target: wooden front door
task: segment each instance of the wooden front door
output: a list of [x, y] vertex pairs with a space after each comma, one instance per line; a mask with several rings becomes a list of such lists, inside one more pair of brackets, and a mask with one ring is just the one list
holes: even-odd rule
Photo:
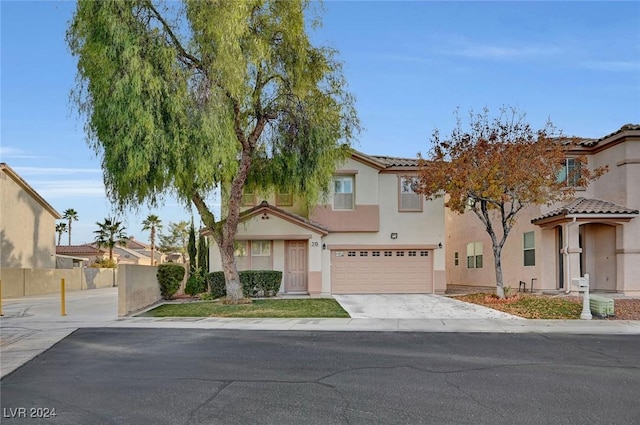
[[307, 284], [307, 241], [286, 241], [286, 265], [285, 288], [285, 292], [307, 292], [308, 289]]

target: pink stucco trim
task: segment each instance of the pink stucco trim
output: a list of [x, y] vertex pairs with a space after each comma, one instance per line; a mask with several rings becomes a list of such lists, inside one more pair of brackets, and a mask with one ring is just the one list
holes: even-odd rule
[[322, 291], [322, 271], [308, 271], [308, 291], [310, 295], [315, 294], [320, 294]]
[[323, 225], [329, 228], [331, 232], [375, 232], [379, 231], [380, 220], [379, 205], [356, 205], [355, 210], [335, 210], [329, 205], [315, 207], [310, 219]]

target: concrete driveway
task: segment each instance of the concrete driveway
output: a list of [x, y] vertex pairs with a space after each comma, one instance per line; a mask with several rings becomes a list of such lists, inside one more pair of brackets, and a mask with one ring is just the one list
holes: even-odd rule
[[429, 294], [377, 294], [375, 295], [334, 295], [335, 300], [349, 313], [352, 318], [404, 319], [509, 319], [526, 320], [519, 317], [481, 306], [460, 301], [444, 296]]

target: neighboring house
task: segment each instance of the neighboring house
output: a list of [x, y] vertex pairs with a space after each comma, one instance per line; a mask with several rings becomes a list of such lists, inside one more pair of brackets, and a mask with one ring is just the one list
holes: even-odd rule
[[118, 255], [118, 264], [150, 265], [151, 265], [151, 260], [150, 256], [144, 253], [137, 250], [131, 249], [121, 246], [115, 245], [113, 252]]
[[128, 238], [127, 244], [125, 246], [126, 248], [136, 250], [150, 250], [150, 244], [147, 244], [137, 240], [132, 236], [133, 237]]
[[[574, 150], [568, 153], [562, 178], [567, 178], [566, 170], [574, 166], [574, 156], [586, 155], [591, 170], [608, 164], [608, 172], [584, 189], [577, 189], [574, 200], [550, 206], [533, 206], [521, 211], [502, 252], [504, 285], [517, 289], [520, 281], [524, 281], [529, 289], [533, 280], [534, 290], [568, 290], [573, 279], [589, 273], [591, 289], [634, 295], [640, 295], [640, 201], [640, 125], [625, 125], [616, 132], [596, 140], [585, 140]], [[477, 217], [471, 212], [460, 215], [447, 210], [446, 228], [448, 248], [446, 262], [448, 284], [495, 286], [495, 272], [491, 241]]]
[[[411, 181], [418, 173], [418, 160], [366, 155], [355, 150], [351, 157], [335, 172], [332, 191], [325, 205], [319, 205], [308, 215], [290, 194], [279, 193], [264, 200], [253, 194], [245, 194], [236, 240], [236, 259], [239, 270], [254, 269], [270, 269], [283, 271], [282, 293], [328, 294], [403, 293], [443, 293], [446, 289], [444, 244], [445, 228], [444, 200], [427, 201], [412, 191]], [[219, 250], [212, 238], [210, 244], [210, 270], [222, 270]]]
[[184, 263], [184, 258], [182, 254], [180, 253], [165, 253], [164, 256], [164, 261], [162, 262], [168, 262], [182, 264]]
[[[133, 250], [147, 257], [145, 265], [151, 265], [151, 245], [142, 242], [137, 240], [133, 237], [130, 237], [125, 247], [128, 249]], [[164, 263], [166, 261], [165, 254], [159, 251], [157, 245], [154, 252], [155, 263], [156, 265]]]
[[[109, 258], [109, 253], [107, 249], [97, 248], [91, 244], [84, 244], [82, 245], [61, 245], [56, 247], [56, 253], [60, 255], [83, 258], [88, 260], [83, 263], [84, 266], [88, 266], [100, 260], [104, 260]], [[113, 257], [114, 261], [118, 262], [119, 258], [114, 248], [114, 253]]]
[[52, 269], [56, 267], [55, 223], [62, 216], [12, 169], [6, 163], [0, 163], [0, 267], [7, 268], [45, 268]]

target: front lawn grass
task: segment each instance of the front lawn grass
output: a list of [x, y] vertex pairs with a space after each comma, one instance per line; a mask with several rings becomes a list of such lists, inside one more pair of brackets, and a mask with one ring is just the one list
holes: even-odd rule
[[165, 304], [140, 315], [150, 317], [224, 317], [247, 318], [350, 318], [348, 314], [334, 299], [305, 299], [293, 300], [271, 299], [260, 299], [248, 304], [235, 305], [223, 304], [218, 301], [210, 301], [176, 304]]
[[579, 319], [582, 308], [581, 302], [560, 297], [541, 295], [521, 295], [517, 301], [508, 303], [495, 303], [486, 301], [488, 294], [484, 293], [479, 293], [453, 297], [456, 299], [480, 305], [498, 310], [528, 319]]

